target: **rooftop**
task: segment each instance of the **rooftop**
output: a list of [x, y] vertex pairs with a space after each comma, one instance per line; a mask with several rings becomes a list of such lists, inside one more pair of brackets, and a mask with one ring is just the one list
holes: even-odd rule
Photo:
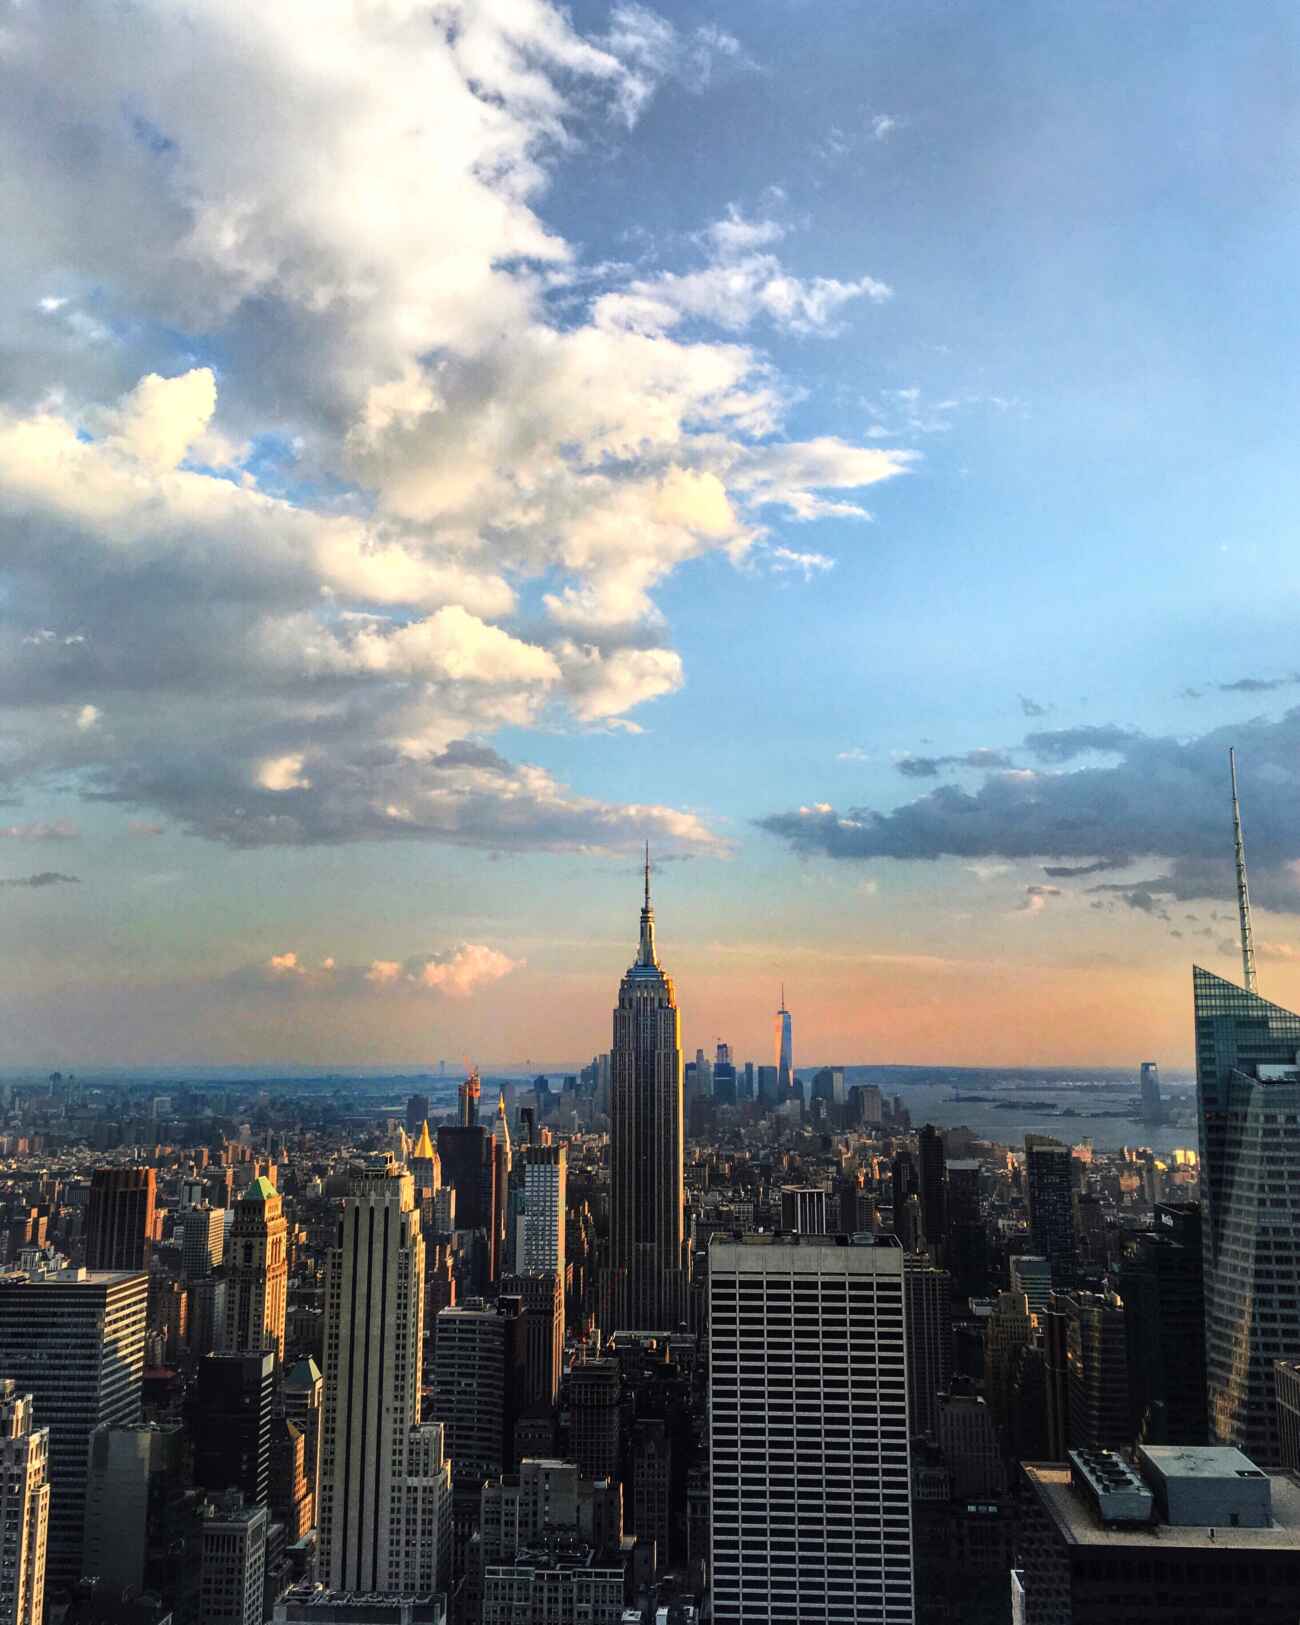
[[1022, 1463], [1022, 1470], [1067, 1545], [1116, 1549], [1158, 1545], [1165, 1547], [1201, 1549], [1213, 1546], [1236, 1551], [1294, 1549], [1300, 1558], [1300, 1480], [1290, 1475], [1269, 1475], [1272, 1492], [1273, 1526], [1266, 1528], [1215, 1526], [1213, 1540], [1204, 1526], [1172, 1526], [1162, 1523], [1139, 1526], [1101, 1524], [1091, 1509], [1071, 1488], [1069, 1467], [1054, 1463]]
[[1181, 1478], [1205, 1480], [1231, 1479], [1237, 1477], [1257, 1478], [1265, 1476], [1252, 1460], [1235, 1447], [1215, 1446], [1142, 1445], [1142, 1452], [1166, 1478]]

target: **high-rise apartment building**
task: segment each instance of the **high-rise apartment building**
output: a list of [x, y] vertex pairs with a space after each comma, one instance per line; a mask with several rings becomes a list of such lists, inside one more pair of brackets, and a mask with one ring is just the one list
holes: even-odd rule
[[713, 1239], [709, 1262], [709, 1322], [713, 1616], [718, 1625], [796, 1625], [842, 1619], [860, 1625], [912, 1625], [913, 1595], [903, 1252], [894, 1237], [849, 1241], [843, 1238], [750, 1236], [733, 1240]]
[[622, 1328], [675, 1332], [686, 1319], [689, 1260], [685, 1227], [683, 1085], [680, 1020], [673, 983], [657, 960], [647, 859], [638, 957], [622, 979], [613, 1024], [611, 1127], [610, 1303]]
[[253, 1180], [236, 1206], [226, 1254], [225, 1353], [270, 1350], [278, 1363], [283, 1359], [288, 1285], [287, 1228], [281, 1196], [269, 1179], [263, 1175]]
[[525, 1202], [521, 1267], [523, 1272], [552, 1271], [564, 1282], [566, 1270], [567, 1150], [563, 1144], [524, 1147], [523, 1153]]
[[143, 1273], [70, 1269], [41, 1274], [14, 1272], [0, 1276], [0, 1373], [13, 1379], [19, 1392], [32, 1394], [34, 1423], [49, 1430], [49, 1480], [51, 1492], [47, 1552], [48, 1588], [74, 1585], [81, 1575], [90, 1438], [98, 1426], [139, 1421], [147, 1321], [148, 1277]]
[[137, 1271], [147, 1269], [152, 1248], [155, 1204], [155, 1170], [151, 1168], [100, 1168], [93, 1172], [86, 1218], [86, 1268], [96, 1271]]
[[1263, 1468], [1278, 1465], [1280, 1451], [1273, 1383], [1273, 1361], [1294, 1356], [1300, 1341], [1300, 1017], [1205, 970], [1193, 968], [1202, 1208], [1208, 1405], [1211, 1441], [1240, 1448]]
[[223, 1261], [225, 1244], [225, 1210], [202, 1203], [185, 1208], [181, 1218], [183, 1228], [182, 1245], [182, 1267], [187, 1282], [191, 1283], [208, 1278]]
[[13, 1379], [0, 1379], [0, 1625], [43, 1625], [50, 1493], [48, 1478], [49, 1429], [34, 1425], [32, 1395], [20, 1393]]
[[1059, 1287], [1072, 1283], [1075, 1277], [1075, 1246], [1072, 1181], [1072, 1155], [1069, 1146], [1047, 1136], [1029, 1133], [1025, 1138], [1025, 1174], [1031, 1236], [1034, 1253], [1047, 1259], [1051, 1269], [1053, 1282]]
[[513, 1426], [522, 1395], [520, 1391], [526, 1360], [526, 1328], [520, 1300], [503, 1296], [493, 1305], [474, 1299], [439, 1312], [434, 1343], [431, 1406], [434, 1417], [445, 1427], [447, 1450], [458, 1482], [499, 1474], [509, 1466], [513, 1447]]
[[366, 1158], [355, 1167], [327, 1269], [323, 1438], [319, 1524], [321, 1574], [332, 1590], [405, 1593], [409, 1569], [405, 1547], [405, 1480], [411, 1431], [419, 1422], [423, 1325], [424, 1247], [410, 1174], [386, 1153]]

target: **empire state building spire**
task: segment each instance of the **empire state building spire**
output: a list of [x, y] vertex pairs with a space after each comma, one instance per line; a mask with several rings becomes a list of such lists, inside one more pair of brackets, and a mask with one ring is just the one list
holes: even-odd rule
[[648, 848], [645, 855], [644, 892], [637, 957], [622, 979], [613, 1020], [611, 1111], [611, 1213], [609, 1267], [605, 1310], [606, 1330], [677, 1331], [687, 1315], [688, 1254], [685, 1235], [683, 1074], [679, 1016], [673, 984], [656, 957]]

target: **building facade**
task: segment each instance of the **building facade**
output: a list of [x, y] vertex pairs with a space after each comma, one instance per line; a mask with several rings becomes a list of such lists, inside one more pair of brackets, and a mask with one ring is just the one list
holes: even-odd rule
[[283, 1199], [269, 1179], [263, 1175], [253, 1180], [236, 1207], [226, 1254], [226, 1295], [223, 1349], [228, 1353], [270, 1350], [278, 1363], [283, 1361], [288, 1283], [287, 1238], [288, 1227], [283, 1212]]
[[622, 979], [613, 1024], [611, 1123], [610, 1310], [621, 1328], [675, 1332], [688, 1317], [689, 1260], [685, 1227], [683, 1082], [680, 1020], [673, 983], [657, 961], [647, 861], [638, 957]]
[[93, 1172], [86, 1218], [86, 1268], [96, 1271], [138, 1271], [147, 1269], [152, 1248], [154, 1222], [156, 1177], [154, 1168], [102, 1168]]
[[754, 1236], [712, 1241], [709, 1260], [711, 1513], [713, 1606], [716, 1625], [792, 1625], [845, 1618], [859, 1625], [912, 1625], [913, 1593], [903, 1252], [893, 1236], [846, 1243], [842, 1238]]
[[43, 1625], [50, 1493], [48, 1477], [49, 1429], [34, 1426], [32, 1395], [20, 1393], [13, 1379], [0, 1379], [0, 1625]]

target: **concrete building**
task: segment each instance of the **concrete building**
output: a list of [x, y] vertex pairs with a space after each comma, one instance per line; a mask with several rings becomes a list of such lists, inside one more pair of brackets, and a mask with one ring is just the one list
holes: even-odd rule
[[1235, 1450], [1141, 1446], [1137, 1452], [1137, 1471], [1109, 1452], [1072, 1453], [1069, 1465], [1022, 1463], [1025, 1511], [1020, 1538], [1019, 1566], [1012, 1576], [1012, 1618], [1016, 1625], [1114, 1625], [1117, 1620], [1141, 1620], [1144, 1625], [1243, 1625], [1294, 1625], [1300, 1582], [1300, 1486], [1290, 1477], [1268, 1476]]
[[180, 1497], [185, 1443], [181, 1424], [139, 1423], [97, 1428], [91, 1436], [86, 1504], [83, 1572], [116, 1590], [141, 1592], [148, 1586], [151, 1543], [159, 1537], [166, 1512]]
[[147, 1270], [152, 1249], [155, 1203], [155, 1172], [153, 1168], [101, 1168], [93, 1172], [86, 1216], [86, 1267], [92, 1271], [130, 1272]]
[[621, 1386], [620, 1368], [617, 1359], [579, 1361], [572, 1368], [566, 1380], [566, 1392], [570, 1418], [570, 1450], [580, 1473], [594, 1479], [617, 1478], [620, 1470], [620, 1408]]
[[407, 1563], [402, 1589], [411, 1596], [427, 1596], [448, 1591], [451, 1585], [452, 1497], [452, 1465], [445, 1450], [446, 1431], [440, 1422], [423, 1422], [411, 1428], [407, 1441], [403, 1499]]
[[283, 1360], [288, 1283], [287, 1222], [283, 1213], [283, 1199], [269, 1179], [261, 1175], [248, 1186], [237, 1206], [228, 1240], [225, 1267], [227, 1285], [223, 1347], [226, 1353], [272, 1351], [278, 1364]]
[[673, 983], [657, 959], [647, 857], [638, 955], [621, 982], [613, 1022], [610, 1161], [611, 1165], [609, 1275], [605, 1294], [614, 1326], [676, 1332], [688, 1317], [689, 1254], [685, 1227], [683, 1077], [680, 1020]]
[[995, 1298], [993, 1311], [984, 1322], [984, 1391], [997, 1423], [1004, 1424], [1009, 1418], [1009, 1388], [1013, 1356], [1015, 1349], [1033, 1342], [1033, 1325], [1026, 1296], [1023, 1292], [1004, 1292]]
[[625, 1618], [626, 1576], [625, 1565], [601, 1562], [590, 1548], [567, 1538], [552, 1536], [516, 1553], [510, 1560], [485, 1566], [480, 1625], [620, 1625]]
[[520, 1411], [540, 1403], [553, 1407], [557, 1401], [563, 1362], [564, 1336], [564, 1296], [559, 1275], [550, 1271], [539, 1271], [531, 1274], [502, 1276], [500, 1285], [502, 1297], [516, 1297], [521, 1301], [525, 1317], [525, 1358], [522, 1392], [515, 1410]]
[[192, 1283], [210, 1276], [222, 1264], [225, 1245], [225, 1209], [211, 1207], [205, 1203], [186, 1208], [183, 1212], [182, 1266], [186, 1281]]
[[205, 1505], [201, 1547], [199, 1625], [262, 1625], [268, 1530], [267, 1507], [246, 1504], [235, 1490]]
[[904, 1254], [893, 1236], [852, 1242], [844, 1238], [751, 1236], [731, 1240], [714, 1237], [709, 1260], [711, 1514], [713, 1606], [716, 1625], [794, 1625], [831, 1619], [911, 1625], [913, 1608], [904, 1273]]
[[1300, 1360], [1279, 1361], [1274, 1362], [1275, 1397], [1278, 1424], [1280, 1465], [1285, 1471], [1300, 1472]]
[[935, 1434], [950, 1476], [950, 1492], [954, 1499], [999, 1496], [1006, 1489], [1006, 1468], [997, 1426], [989, 1407], [982, 1398], [971, 1392], [952, 1392], [940, 1395]]
[[438, 1313], [433, 1354], [431, 1409], [434, 1417], [445, 1426], [448, 1452], [457, 1478], [498, 1476], [510, 1466], [514, 1428], [526, 1362], [526, 1328], [520, 1299], [502, 1297], [493, 1306], [475, 1298]]
[[411, 1430], [419, 1423], [424, 1301], [424, 1248], [410, 1174], [386, 1153], [366, 1158], [353, 1167], [336, 1242], [327, 1262], [324, 1404], [319, 1523], [321, 1573], [334, 1591], [380, 1591], [409, 1596], [403, 1495]]
[[523, 1224], [523, 1243], [520, 1269], [522, 1273], [553, 1272], [564, 1282], [566, 1271], [567, 1150], [563, 1144], [543, 1145], [523, 1148], [525, 1206]]
[[280, 1405], [285, 1417], [299, 1427], [304, 1437], [304, 1464], [309, 1487], [314, 1498], [319, 1498], [322, 1435], [323, 1379], [316, 1362], [305, 1356], [285, 1373], [280, 1384]]
[[34, 1426], [32, 1395], [20, 1393], [11, 1378], [0, 1380], [0, 1625], [43, 1625], [50, 1493], [48, 1477], [49, 1429]]
[[1274, 1362], [1300, 1351], [1300, 1300], [1295, 1289], [1300, 1250], [1300, 1017], [1196, 966], [1193, 971], [1206, 1321], [1206, 1365], [1210, 1439], [1242, 1449], [1264, 1468], [1281, 1461], [1273, 1382]]
[[42, 1274], [18, 1271], [0, 1275], [0, 1373], [13, 1379], [19, 1393], [31, 1393], [35, 1425], [48, 1428], [50, 1501], [46, 1573], [48, 1590], [74, 1585], [81, 1575], [90, 1439], [97, 1427], [139, 1421], [147, 1319], [148, 1277], [143, 1273], [65, 1269]]

